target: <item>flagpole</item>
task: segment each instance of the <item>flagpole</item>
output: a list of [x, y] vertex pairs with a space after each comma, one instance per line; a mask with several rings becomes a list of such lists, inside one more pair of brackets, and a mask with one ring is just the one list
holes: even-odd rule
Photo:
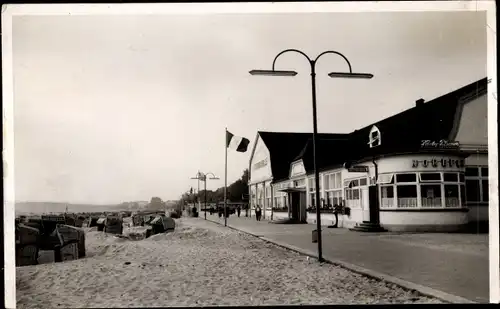
[[224, 193], [224, 223], [226, 227], [227, 225], [227, 181], [227, 147], [228, 149], [227, 140], [227, 126], [225, 129], [224, 141], [226, 142], [224, 143], [225, 149], [225, 170]]

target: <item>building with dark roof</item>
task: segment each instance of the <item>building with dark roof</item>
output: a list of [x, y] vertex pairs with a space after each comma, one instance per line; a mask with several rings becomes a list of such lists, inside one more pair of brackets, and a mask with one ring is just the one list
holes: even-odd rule
[[[330, 225], [334, 221], [333, 206], [338, 205], [344, 214], [338, 216], [338, 226], [350, 228], [375, 219], [387, 230], [437, 231], [454, 231], [471, 225], [480, 226], [488, 220], [487, 98], [487, 79], [485, 78], [427, 102], [422, 99], [417, 100], [414, 107], [347, 134], [317, 134], [317, 162], [320, 173], [320, 190], [323, 224]], [[270, 219], [287, 217], [302, 222], [315, 222], [314, 172], [311, 133], [269, 132], [258, 131], [252, 151], [249, 168], [250, 174], [249, 193], [251, 207], [258, 205], [265, 209], [264, 217]]]

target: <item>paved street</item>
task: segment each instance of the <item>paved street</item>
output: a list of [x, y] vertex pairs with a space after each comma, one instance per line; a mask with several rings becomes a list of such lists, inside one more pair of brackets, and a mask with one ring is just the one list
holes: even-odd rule
[[[474, 235], [454, 234], [408, 234], [382, 233], [378, 234], [353, 232], [346, 229], [335, 229], [323, 228], [323, 253], [326, 258], [343, 261], [421, 285], [479, 302], [489, 302], [488, 238], [487, 234]], [[228, 220], [228, 225], [234, 228], [304, 249], [316, 252], [317, 244], [311, 242], [311, 231], [317, 227], [311, 224], [293, 225], [269, 224], [269, 220], [258, 222], [253, 218], [231, 216]], [[223, 219], [207, 214], [207, 219], [225, 224]], [[200, 218], [203, 219], [204, 214], [200, 212]]]

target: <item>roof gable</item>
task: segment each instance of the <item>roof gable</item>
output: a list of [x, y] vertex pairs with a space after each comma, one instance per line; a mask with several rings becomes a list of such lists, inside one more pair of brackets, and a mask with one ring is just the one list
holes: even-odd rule
[[[422, 103], [409, 109], [355, 131], [350, 134], [351, 144], [351, 148], [358, 158], [390, 153], [397, 152], [410, 152], [419, 151], [422, 140], [430, 140], [434, 141], [445, 140], [449, 140], [452, 136], [456, 121], [457, 113], [464, 97], [470, 97], [472, 93], [479, 91], [481, 85], [485, 86], [487, 81], [486, 78], [465, 86], [457, 90], [432, 100], [427, 103]], [[370, 148], [369, 144], [370, 138], [370, 131], [375, 126], [380, 130], [381, 146]]]

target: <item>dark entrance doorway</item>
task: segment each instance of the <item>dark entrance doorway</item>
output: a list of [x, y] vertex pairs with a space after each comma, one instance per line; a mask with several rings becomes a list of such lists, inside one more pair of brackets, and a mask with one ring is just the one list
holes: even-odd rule
[[300, 193], [298, 192], [291, 192], [290, 195], [290, 219], [298, 221], [300, 217]]
[[379, 213], [378, 196], [377, 186], [369, 186], [369, 213], [370, 217], [369, 221], [372, 223], [376, 223], [376, 224], [380, 223]]

